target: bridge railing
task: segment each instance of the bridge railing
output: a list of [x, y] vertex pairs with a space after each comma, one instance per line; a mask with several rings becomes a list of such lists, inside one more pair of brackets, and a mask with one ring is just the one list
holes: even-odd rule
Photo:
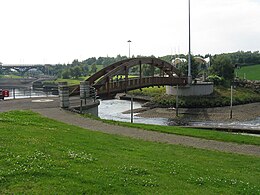
[[187, 79], [185, 78], [165, 77], [145, 77], [143, 78], [131, 78], [127, 80], [123, 80], [113, 81], [115, 80], [106, 83], [105, 85], [101, 86], [93, 86], [97, 88], [98, 88], [98, 95], [113, 93], [121, 92], [145, 87], [154, 86], [171, 85], [169, 86], [178, 85], [182, 86], [187, 84]]

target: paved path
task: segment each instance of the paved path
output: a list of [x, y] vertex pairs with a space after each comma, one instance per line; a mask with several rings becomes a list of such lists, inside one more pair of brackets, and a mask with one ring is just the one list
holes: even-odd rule
[[229, 143], [203, 139], [177, 135], [161, 133], [152, 131], [147, 131], [135, 128], [130, 128], [102, 123], [104, 122], [81, 117], [77, 114], [55, 108], [49, 109], [35, 109], [35, 111], [45, 116], [65, 123], [72, 124], [77, 126], [95, 131], [98, 131], [110, 134], [122, 135], [124, 136], [151, 141], [188, 146], [196, 148], [207, 149], [228, 152], [234, 153], [255, 155], [260, 156], [260, 147], [251, 145], [242, 145], [233, 143]]
[[182, 136], [176, 135], [143, 130], [135, 128], [130, 128], [107, 124], [100, 121], [84, 118], [77, 114], [62, 110], [58, 108], [58, 102], [56, 98], [53, 102], [37, 103], [32, 103], [32, 100], [21, 100], [0, 102], [0, 112], [5, 111], [17, 109], [30, 109], [43, 115], [44, 116], [69, 124], [75, 125], [86, 129], [112, 134], [121, 135], [129, 137], [151, 141], [188, 146], [196, 148], [214, 150], [227, 152], [232, 153], [244, 154], [251, 155], [260, 156], [260, 146], [248, 145], [243, 145], [232, 143], [223, 142], [190, 137], [186, 136]]

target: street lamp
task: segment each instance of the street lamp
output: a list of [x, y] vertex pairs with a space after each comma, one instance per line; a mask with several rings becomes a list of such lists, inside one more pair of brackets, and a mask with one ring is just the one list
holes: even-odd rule
[[133, 41], [129, 40], [127, 41], [129, 44], [129, 59], [130, 57], [130, 43]]
[[188, 15], [189, 19], [189, 48], [188, 63], [188, 84], [191, 84], [192, 82], [191, 67], [191, 30], [190, 26], [191, 22], [190, 17], [190, 0], [188, 0], [188, 7], [189, 17]]

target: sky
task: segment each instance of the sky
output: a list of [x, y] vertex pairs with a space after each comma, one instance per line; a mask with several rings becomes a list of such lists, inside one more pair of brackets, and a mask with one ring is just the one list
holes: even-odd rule
[[[161, 56], [182, 53], [188, 53], [188, 0], [0, 0], [0, 62], [7, 64], [45, 64], [70, 63], [75, 59], [82, 60], [92, 57], [107, 56], [114, 57], [118, 55], [128, 55], [128, 40], [131, 40], [131, 55]], [[260, 0], [191, 0], [191, 49], [193, 54], [214, 54], [239, 51], [255, 51], [260, 50]]]

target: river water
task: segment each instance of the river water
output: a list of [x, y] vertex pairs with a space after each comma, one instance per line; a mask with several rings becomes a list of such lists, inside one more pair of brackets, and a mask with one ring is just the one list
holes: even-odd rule
[[[130, 101], [126, 100], [122, 100], [114, 99], [112, 100], [105, 100], [101, 101], [99, 108], [99, 117], [103, 119], [107, 119], [119, 121], [130, 122], [130, 114], [123, 114], [122, 112], [129, 110], [130, 110]], [[260, 117], [254, 120], [242, 122], [234, 121], [236, 122], [215, 122], [211, 121], [195, 122], [190, 122], [189, 125], [191, 126], [222, 127], [239, 128], [260, 130]], [[163, 125], [168, 126], [174, 124], [174, 123], [172, 119], [162, 118], [146, 118], [134, 116], [134, 123], [154, 124], [159, 125]], [[142, 103], [138, 102], [134, 102], [134, 109], [141, 108]]]

